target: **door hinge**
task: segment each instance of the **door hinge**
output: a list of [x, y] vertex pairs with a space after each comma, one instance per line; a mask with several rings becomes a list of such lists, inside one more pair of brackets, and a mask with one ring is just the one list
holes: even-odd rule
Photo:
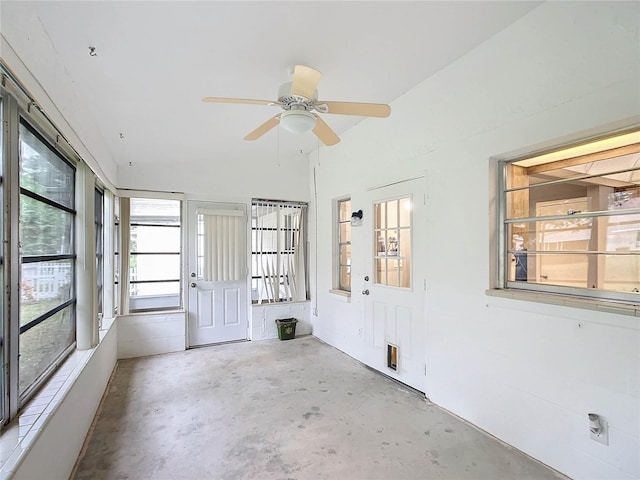
[[424, 367], [424, 376], [428, 375], [427, 374], [427, 366], [425, 362]]
[[427, 283], [426, 279], [423, 279], [424, 286], [424, 290], [426, 293], [427, 289]]

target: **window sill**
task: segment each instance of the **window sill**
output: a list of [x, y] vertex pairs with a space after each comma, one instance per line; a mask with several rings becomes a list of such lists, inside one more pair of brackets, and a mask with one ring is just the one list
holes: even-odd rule
[[499, 297], [554, 305], [592, 310], [602, 312], [631, 316], [640, 317], [640, 304], [629, 304], [593, 299], [589, 299], [537, 292], [527, 292], [519, 290], [509, 289], [489, 289], [484, 292], [488, 296]]
[[276, 306], [285, 306], [289, 305], [298, 304], [310, 303], [310, 300], [303, 300], [301, 301], [289, 301], [273, 302], [253, 303], [252, 302], [251, 307], [255, 307]]
[[336, 289], [333, 289], [329, 290], [329, 294], [335, 295], [337, 300], [341, 300], [345, 302], [350, 303], [351, 297], [351, 292], [350, 292], [343, 290]]
[[121, 317], [144, 316], [160, 315], [177, 314], [184, 314], [186, 311], [182, 308], [177, 308], [173, 309], [165, 309], [151, 310], [135, 311], [125, 314], [119, 314], [116, 316]]

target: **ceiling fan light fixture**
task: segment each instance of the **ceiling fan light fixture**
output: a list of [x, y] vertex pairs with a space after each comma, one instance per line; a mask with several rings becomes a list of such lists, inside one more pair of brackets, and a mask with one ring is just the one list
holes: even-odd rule
[[314, 128], [316, 121], [316, 117], [311, 113], [305, 110], [292, 109], [282, 113], [280, 119], [280, 124], [283, 128], [291, 133], [296, 134], [307, 132]]

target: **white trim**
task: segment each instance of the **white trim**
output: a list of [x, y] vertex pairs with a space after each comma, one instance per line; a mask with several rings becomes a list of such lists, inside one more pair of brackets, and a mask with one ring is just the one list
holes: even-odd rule
[[157, 199], [178, 200], [183, 201], [185, 197], [184, 193], [171, 192], [148, 191], [144, 190], [116, 189], [116, 195], [122, 198], [136, 198]]

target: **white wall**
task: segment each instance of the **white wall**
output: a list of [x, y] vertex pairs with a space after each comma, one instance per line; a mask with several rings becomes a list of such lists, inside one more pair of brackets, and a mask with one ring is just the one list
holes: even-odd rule
[[[575, 478], [638, 478], [640, 474], [640, 321], [635, 317], [486, 296], [485, 290], [490, 287], [490, 158], [545, 146], [640, 121], [640, 44], [638, 36], [639, 3], [587, 2], [554, 2], [545, 4], [393, 102], [391, 118], [366, 120], [344, 135], [341, 144], [321, 150], [320, 163], [315, 165], [318, 188], [318, 229], [312, 222], [310, 236], [319, 251], [311, 277], [319, 315], [312, 316], [313, 334], [364, 361], [363, 341], [357, 332], [364, 314], [364, 301], [359, 293], [362, 276], [371, 273], [371, 260], [363, 255], [369, 236], [353, 235], [352, 275], [355, 293], [349, 302], [330, 292], [332, 277], [332, 200], [350, 194], [354, 208], [371, 215], [371, 205], [365, 204], [369, 188], [422, 174], [427, 176], [426, 241], [413, 249], [426, 260], [426, 392], [431, 400], [551, 466]], [[609, 447], [589, 440], [587, 412], [600, 413], [610, 424]]]
[[166, 165], [159, 164], [151, 160], [141, 159], [131, 167], [118, 167], [118, 187], [145, 190], [182, 192], [193, 199], [228, 202], [248, 202], [253, 198], [262, 198], [278, 200], [308, 201], [309, 197], [307, 156], [284, 157], [278, 161], [269, 157], [258, 163], [253, 159], [229, 162], [224, 159], [208, 158], [199, 159], [199, 168], [181, 168], [180, 159], [176, 159], [174, 163]]
[[295, 318], [298, 322], [296, 324], [296, 336], [311, 334], [312, 332], [310, 317], [310, 302], [295, 302], [282, 304], [260, 305], [253, 305], [251, 308], [252, 313], [251, 315], [252, 319], [250, 328], [251, 340], [258, 340], [278, 338], [278, 333], [275, 321], [277, 319]]
[[117, 317], [118, 329], [118, 342], [117, 347], [119, 359], [160, 354], [186, 350], [186, 320], [184, 311], [172, 312], [146, 313], [124, 315]]

